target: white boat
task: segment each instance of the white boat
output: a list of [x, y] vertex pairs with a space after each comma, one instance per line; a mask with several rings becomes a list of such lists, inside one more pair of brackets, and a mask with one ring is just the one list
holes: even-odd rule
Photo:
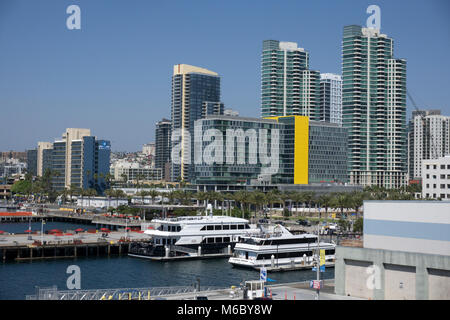
[[225, 253], [226, 250], [234, 248], [235, 244], [240, 241], [241, 237], [259, 232], [255, 225], [250, 225], [248, 220], [240, 218], [225, 216], [186, 216], [184, 217], [162, 219], [155, 219], [150, 222], [151, 228], [144, 231], [151, 239], [151, 243], [135, 243], [131, 245], [129, 255], [136, 257], [157, 257], [179, 255], [196, 256], [210, 254]]
[[262, 267], [280, 267], [288, 265], [297, 264], [305, 262], [306, 265], [311, 264], [318, 249], [324, 249], [326, 262], [335, 260], [335, 244], [323, 242], [317, 243], [318, 238], [317, 235], [309, 234], [294, 235], [281, 225], [276, 225], [263, 228], [262, 226], [260, 234], [247, 237], [242, 237], [241, 241], [235, 246], [233, 256], [228, 260], [233, 266], [246, 267], [258, 269]]

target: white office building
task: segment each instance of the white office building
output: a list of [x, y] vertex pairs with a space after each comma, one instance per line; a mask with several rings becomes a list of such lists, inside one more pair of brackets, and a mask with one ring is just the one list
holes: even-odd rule
[[442, 115], [441, 114], [440, 110], [421, 110], [417, 111], [413, 111], [409, 125], [408, 144], [409, 151], [408, 153], [409, 159], [408, 163], [409, 169], [409, 179], [419, 179], [422, 175], [422, 161], [428, 159], [436, 159], [444, 156], [450, 153], [450, 117]]
[[450, 200], [450, 154], [438, 159], [424, 160], [422, 164], [422, 198], [429, 198], [446, 200]]
[[340, 75], [329, 73], [322, 73], [320, 76], [320, 120], [323, 121], [339, 124], [337, 125], [342, 126], [342, 78]]

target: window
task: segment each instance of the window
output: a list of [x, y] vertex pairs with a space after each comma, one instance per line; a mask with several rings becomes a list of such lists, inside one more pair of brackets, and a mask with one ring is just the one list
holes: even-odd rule
[[244, 225], [243, 224], [239, 224], [238, 227], [238, 229], [244, 229]]
[[231, 225], [231, 230], [236, 230], [237, 229], [237, 225]]
[[223, 240], [223, 242], [228, 243], [226, 242], [230, 242], [230, 237], [224, 237]]
[[206, 243], [214, 243], [214, 238], [207, 238], [206, 241], [207, 239]]
[[220, 225], [215, 225], [214, 228], [214, 230], [222, 230], [222, 226]]
[[214, 226], [210, 225], [208, 225], [207, 228], [207, 230], [214, 230]]
[[223, 230], [229, 230], [230, 229], [230, 225], [223, 225]]
[[445, 165], [441, 165], [440, 168], [441, 169], [445, 169]]

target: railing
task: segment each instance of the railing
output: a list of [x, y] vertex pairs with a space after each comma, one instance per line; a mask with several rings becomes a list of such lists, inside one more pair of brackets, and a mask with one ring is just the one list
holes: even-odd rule
[[25, 300], [149, 300], [156, 297], [166, 296], [190, 293], [200, 292], [204, 293], [209, 291], [224, 290], [228, 288], [212, 286], [202, 287], [199, 292], [194, 286], [157, 287], [145, 288], [129, 288], [107, 289], [77, 290], [58, 290], [56, 286], [44, 288], [36, 287], [36, 295], [27, 295]]
[[190, 248], [185, 247], [176, 245], [170, 245], [169, 247], [170, 251], [176, 251], [190, 254], [195, 253], [197, 253], [197, 250]]

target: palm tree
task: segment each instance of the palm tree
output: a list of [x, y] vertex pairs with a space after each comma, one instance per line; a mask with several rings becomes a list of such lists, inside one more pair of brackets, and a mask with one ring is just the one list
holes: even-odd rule
[[298, 205], [299, 203], [303, 203], [305, 200], [304, 193], [302, 192], [292, 192], [291, 195], [292, 200], [294, 201], [296, 205], [296, 209], [295, 211], [298, 216]]
[[279, 203], [280, 201], [280, 194], [277, 188], [276, 190], [272, 190], [265, 194], [265, 201], [268, 203], [270, 207], [270, 211], [273, 211], [273, 207], [274, 203]]
[[233, 194], [233, 198], [239, 205], [242, 215], [244, 218], [245, 204], [248, 198], [248, 192], [244, 191], [238, 191]]
[[265, 202], [265, 194], [259, 191], [254, 191], [251, 195], [249, 200], [251, 204], [254, 204], [255, 206], [255, 219], [258, 215], [258, 208], [262, 209], [261, 208]]
[[159, 194], [159, 192], [153, 189], [149, 191], [148, 192], [148, 196], [150, 196], [151, 200], [152, 205], [154, 202], [154, 198], [156, 198]]
[[90, 207], [90, 201], [92, 196], [96, 196], [97, 195], [97, 191], [95, 189], [91, 188], [90, 187], [87, 191], [88, 199], [89, 199], [89, 203], [88, 207]]
[[198, 202], [203, 202], [203, 206], [207, 207], [206, 206], [206, 205], [205, 201], [207, 200], [207, 196], [205, 192], [197, 192], [194, 197], [196, 198]]
[[68, 193], [70, 197], [70, 201], [72, 204], [73, 199], [73, 195], [79, 193], [79, 189], [81, 189], [74, 184], [72, 184], [68, 190]]
[[[332, 206], [333, 204], [333, 196], [329, 194], [323, 194], [318, 198], [319, 206], [325, 208], [325, 215], [328, 219], [328, 208]], [[320, 211], [320, 208], [319, 209]]]
[[341, 218], [343, 215], [344, 208], [348, 208], [351, 206], [350, 199], [348, 193], [336, 193], [332, 201], [334, 206], [340, 208], [341, 210]]

